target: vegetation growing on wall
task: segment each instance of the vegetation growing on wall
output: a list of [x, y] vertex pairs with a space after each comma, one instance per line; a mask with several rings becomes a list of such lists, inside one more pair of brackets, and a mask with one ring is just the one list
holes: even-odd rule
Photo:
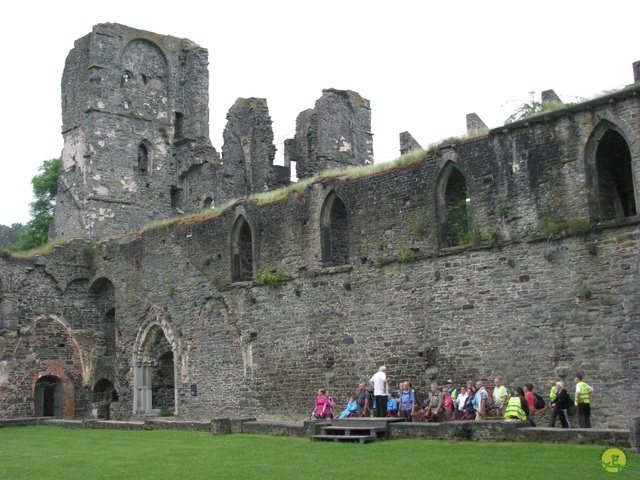
[[525, 102], [518, 106], [515, 110], [504, 122], [506, 124], [526, 119], [543, 113], [560, 109], [571, 105], [573, 104], [565, 104], [561, 102], [547, 102], [543, 103], [535, 100], [535, 92], [532, 91], [528, 93], [530, 97], [529, 102]]

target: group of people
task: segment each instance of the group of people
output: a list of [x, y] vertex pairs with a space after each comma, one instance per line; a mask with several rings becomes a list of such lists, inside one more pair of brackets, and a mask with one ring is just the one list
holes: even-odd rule
[[[372, 389], [368, 389], [365, 383], [360, 383], [356, 394], [350, 397], [346, 408], [341, 413], [339, 418], [352, 417], [367, 417], [372, 413], [376, 417], [398, 416], [403, 417], [408, 421], [443, 421], [456, 419], [467, 420], [481, 420], [491, 418], [503, 418], [510, 421], [525, 421], [534, 426], [533, 414], [551, 408], [549, 427], [554, 427], [558, 418], [563, 428], [570, 428], [569, 412], [576, 405], [580, 428], [591, 428], [590, 415], [590, 403], [594, 389], [583, 381], [580, 373], [574, 375], [575, 391], [573, 400], [563, 381], [549, 381], [549, 400], [547, 405], [541, 396], [534, 392], [534, 385], [526, 381], [522, 387], [518, 386], [509, 391], [502, 383], [502, 378], [495, 378], [493, 389], [485, 387], [482, 380], [467, 383], [459, 388], [449, 378], [445, 387], [439, 387], [437, 383], [432, 383], [429, 395], [420, 404], [417, 395], [410, 382], [406, 380], [399, 383], [399, 390], [395, 396], [390, 393], [385, 367], [381, 366], [369, 381]], [[332, 410], [335, 403], [326, 390], [320, 390], [316, 399], [315, 417], [324, 419], [333, 418]]]

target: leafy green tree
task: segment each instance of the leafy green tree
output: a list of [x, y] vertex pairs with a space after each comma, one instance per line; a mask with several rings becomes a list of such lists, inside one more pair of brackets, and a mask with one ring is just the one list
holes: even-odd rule
[[51, 159], [44, 161], [42, 165], [38, 169], [40, 173], [33, 177], [32, 184], [35, 201], [30, 204], [31, 219], [26, 224], [23, 231], [20, 235], [18, 242], [6, 248], [11, 251], [22, 251], [31, 249], [46, 244], [48, 240], [48, 235], [49, 227], [52, 221], [55, 208], [55, 200], [57, 192], [58, 170], [60, 159]]
[[19, 223], [15, 223], [10, 226], [0, 225], [0, 248], [3, 248], [11, 244], [16, 243], [19, 239], [20, 233], [24, 230], [24, 226]]

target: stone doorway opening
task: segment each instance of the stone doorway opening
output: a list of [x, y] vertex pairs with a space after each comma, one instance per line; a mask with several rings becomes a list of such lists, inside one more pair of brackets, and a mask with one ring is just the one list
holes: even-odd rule
[[141, 336], [139, 349], [134, 362], [134, 414], [145, 415], [172, 415], [176, 413], [176, 364], [173, 348], [161, 326], [157, 323], [152, 323], [145, 330]]
[[35, 399], [35, 417], [47, 417], [62, 418], [62, 384], [59, 378], [49, 375], [41, 378], [36, 382], [34, 395]]
[[92, 412], [94, 417], [97, 418], [109, 420], [111, 415], [110, 416], [111, 403], [118, 400], [118, 397], [115, 389], [112, 383], [106, 379], [100, 379], [93, 388], [92, 397]]

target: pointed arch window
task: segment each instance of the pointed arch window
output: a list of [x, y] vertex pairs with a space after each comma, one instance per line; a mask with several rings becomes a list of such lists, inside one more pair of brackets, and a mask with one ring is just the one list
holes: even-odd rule
[[449, 247], [467, 244], [472, 225], [472, 218], [471, 203], [468, 193], [466, 178], [460, 169], [452, 162], [448, 162], [443, 169], [440, 178], [438, 192], [438, 202], [440, 223], [441, 239], [441, 245]]
[[253, 279], [254, 274], [253, 247], [253, 240], [251, 228], [245, 217], [241, 215], [237, 219], [233, 229], [232, 240], [232, 281], [244, 281]]
[[344, 265], [349, 263], [349, 245], [348, 214], [347, 209], [345, 204], [335, 192], [332, 192], [325, 201], [321, 215], [322, 260], [327, 265]]
[[603, 221], [611, 220], [633, 216], [637, 214], [636, 200], [631, 157], [629, 146], [624, 137], [617, 131], [613, 129], [607, 129], [597, 142], [597, 146], [595, 150], [595, 185], [596, 199], [594, 207], [596, 219]]
[[140, 143], [138, 147], [138, 172], [141, 174], [147, 174], [149, 169], [149, 165], [150, 161], [149, 156], [149, 149], [144, 143]]

